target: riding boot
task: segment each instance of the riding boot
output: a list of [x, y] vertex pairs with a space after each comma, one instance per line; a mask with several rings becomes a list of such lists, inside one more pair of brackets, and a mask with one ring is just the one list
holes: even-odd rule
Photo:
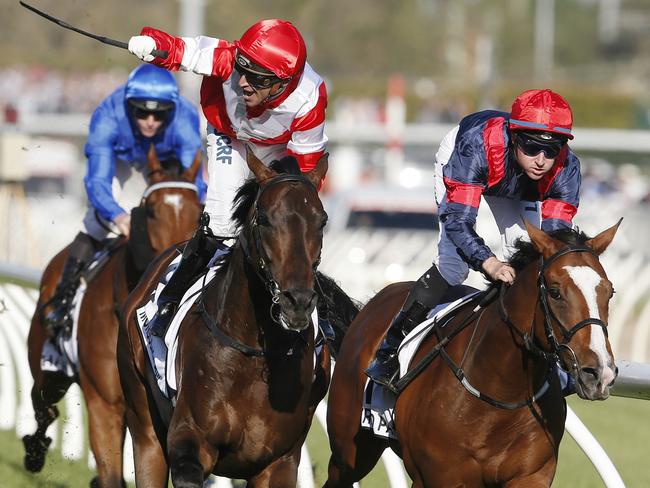
[[84, 267], [86, 263], [72, 256], [68, 256], [65, 262], [60, 281], [57, 286], [54, 296], [53, 305], [53, 309], [45, 316], [46, 327], [50, 336], [55, 337], [59, 331], [65, 331], [69, 333], [72, 327], [72, 318], [70, 315], [70, 307], [80, 281], [79, 273]]
[[199, 227], [192, 238], [186, 243], [180, 262], [169, 281], [161, 292], [157, 301], [158, 311], [151, 325], [152, 335], [163, 338], [170, 323], [186, 290], [191, 286], [192, 280], [196, 277], [205, 269], [217, 250], [226, 247], [222, 239], [214, 236], [208, 226], [209, 218], [207, 214], [202, 215]]
[[396, 393], [394, 382], [398, 379], [399, 371], [398, 349], [404, 337], [425, 319], [429, 310], [437, 305], [449, 286], [445, 279], [441, 276], [435, 264], [420, 277], [408, 295], [402, 308], [393, 321], [377, 352], [374, 360], [365, 372], [373, 381]]
[[62, 274], [52, 299], [51, 300], [53, 308], [45, 317], [45, 321], [46, 327], [51, 337], [55, 337], [62, 330], [69, 334], [72, 329], [72, 320], [70, 306], [75, 295], [80, 281], [80, 273], [90, 260], [100, 244], [93, 238], [89, 235], [83, 232], [79, 232], [69, 247], [69, 254], [64, 264]]

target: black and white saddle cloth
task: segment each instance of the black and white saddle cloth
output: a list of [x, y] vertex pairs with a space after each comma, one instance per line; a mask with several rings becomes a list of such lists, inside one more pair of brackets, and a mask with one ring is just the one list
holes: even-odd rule
[[[364, 390], [363, 405], [361, 416], [361, 426], [374, 432], [376, 436], [386, 438], [396, 438], [394, 431], [394, 410], [396, 395], [382, 386], [376, 384], [368, 379]], [[400, 346], [398, 354], [400, 365], [400, 378], [408, 371], [411, 361], [422, 342], [436, 326], [444, 326], [446, 318], [455, 310], [475, 297], [481, 291], [476, 291], [449, 303], [440, 304], [430, 311], [426, 320], [413, 329], [405, 338]]]
[[70, 334], [61, 332], [54, 338], [48, 338], [44, 344], [41, 356], [41, 371], [60, 372], [71, 378], [75, 378], [78, 373], [78, 343], [77, 339], [79, 315], [84, 296], [88, 285], [106, 263], [115, 249], [114, 241], [110, 241], [99, 251], [93, 257], [81, 273], [80, 283], [71, 304], [70, 314], [72, 318], [73, 325]]

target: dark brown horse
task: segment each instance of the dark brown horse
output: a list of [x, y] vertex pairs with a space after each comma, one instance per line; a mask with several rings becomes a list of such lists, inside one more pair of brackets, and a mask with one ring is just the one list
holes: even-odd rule
[[605, 399], [617, 374], [607, 336], [608, 303], [614, 291], [598, 259], [614, 237], [618, 224], [592, 239], [571, 230], [549, 234], [526, 224], [532, 243], [520, 243], [520, 251], [510, 260], [518, 271], [516, 280], [510, 288], [503, 287], [500, 297], [475, 312], [476, 300], [461, 308], [453, 321], [424, 339], [410, 365], [410, 370], [422, 366], [421, 372], [405, 387], [397, 398], [394, 414], [396, 441], [387, 442], [360, 428], [359, 416], [366, 377], [363, 372], [372, 359], [381, 339], [405, 298], [410, 284], [401, 283], [388, 286], [377, 294], [356, 317], [344, 339], [333, 377], [329, 396], [328, 429], [332, 451], [326, 488], [350, 487], [369, 472], [389, 445], [401, 456], [415, 488], [460, 486], [549, 487], [555, 474], [559, 445], [563, 434], [566, 408], [555, 367], [557, 359], [575, 380], [578, 396], [589, 400]]
[[[151, 291], [173, 254], [152, 265], [125, 305], [126, 322], [120, 332], [118, 361], [127, 403], [127, 421], [134, 443], [137, 485], [153, 488], [167, 487], [169, 469], [175, 487], [201, 487], [209, 473], [232, 478], [247, 479], [250, 488], [295, 488], [301, 447], [309, 429], [316, 406], [325, 393], [329, 382], [329, 357], [326, 351], [315, 361], [314, 331], [309, 317], [317, 301], [316, 267], [319, 261], [326, 216], [316, 189], [327, 169], [327, 160], [324, 156], [310, 173], [301, 174], [293, 157], [287, 157], [268, 168], [249, 151], [248, 164], [255, 178], [240, 188], [235, 216], [241, 228], [238, 240], [225, 263], [183, 321], [178, 338], [178, 352], [174, 366], [178, 387], [175, 406], [168, 426], [163, 423], [146, 379], [148, 364], [134, 317], [136, 308]], [[280, 164], [291, 172], [278, 173]]]
[[[125, 435], [125, 407], [117, 371], [116, 348], [119, 323], [117, 312], [130, 292], [135, 286], [145, 266], [136, 261], [132, 246], [123, 244], [116, 248], [104, 266], [88, 284], [79, 314], [78, 325], [78, 378], [71, 378], [62, 373], [55, 373], [41, 370], [41, 352], [48, 334], [44, 326], [44, 306], [53, 295], [67, 254], [67, 248], [56, 255], [45, 269], [40, 286], [40, 294], [36, 311], [32, 319], [28, 339], [29, 361], [34, 383], [31, 395], [37, 423], [36, 433], [25, 437], [25, 467], [32, 472], [41, 471], [50, 441], [45, 434], [47, 428], [59, 415], [56, 404], [63, 396], [73, 381], [78, 382], [85, 397], [88, 413], [90, 444], [96, 460], [98, 476], [92, 481], [92, 486], [111, 488], [124, 486], [123, 475], [123, 446]], [[190, 237], [197, 224], [201, 209], [196, 189], [192, 184], [200, 167], [200, 152], [192, 166], [179, 175], [165, 171], [152, 148], [149, 153], [148, 170], [148, 186], [140, 206], [146, 214], [146, 225], [151, 254], [155, 255], [177, 242], [185, 240]]]

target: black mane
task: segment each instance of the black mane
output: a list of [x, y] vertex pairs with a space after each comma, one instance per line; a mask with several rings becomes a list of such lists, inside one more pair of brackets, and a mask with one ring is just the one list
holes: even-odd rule
[[[251, 177], [240, 187], [235, 196], [233, 205], [234, 209], [233, 214], [233, 219], [239, 229], [242, 227], [251, 208], [255, 201], [259, 189], [259, 185], [255, 179], [255, 177]], [[268, 166], [278, 173], [301, 175], [301, 171], [297, 161], [294, 156], [286, 156], [281, 159], [274, 161]]]
[[[515, 244], [516, 251], [509, 260], [509, 264], [517, 271], [522, 270], [526, 265], [539, 258], [540, 254], [533, 246], [531, 242], [518, 239]], [[574, 230], [569, 228], [565, 228], [547, 233], [553, 238], [570, 245], [581, 245], [591, 238], [579, 230]]]

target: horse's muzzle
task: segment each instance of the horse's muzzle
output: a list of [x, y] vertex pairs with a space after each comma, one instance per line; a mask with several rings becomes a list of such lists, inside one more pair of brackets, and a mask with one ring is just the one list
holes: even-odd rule
[[317, 299], [316, 293], [311, 289], [292, 289], [281, 292], [278, 303], [279, 303], [282, 319], [288, 329], [299, 331], [306, 329], [310, 324], [310, 317], [316, 305]]
[[577, 395], [583, 399], [592, 400], [604, 400], [608, 398], [610, 389], [613, 385], [618, 374], [618, 368], [612, 363], [601, 367], [583, 367], [577, 372], [576, 385]]

